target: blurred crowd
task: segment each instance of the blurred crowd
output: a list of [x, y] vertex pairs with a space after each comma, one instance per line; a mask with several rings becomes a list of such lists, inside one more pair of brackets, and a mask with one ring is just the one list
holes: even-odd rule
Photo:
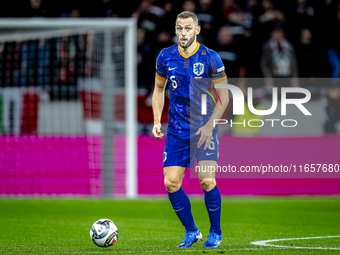
[[340, 29], [340, 0], [289, 0], [285, 1], [273, 0], [181, 0], [177, 1], [161, 0], [134, 0], [129, 1], [99, 0], [60, 0], [56, 1], [38, 0], [13, 0], [7, 8], [1, 8], [0, 13], [1, 17], [109, 17], [135, 17], [138, 21], [138, 85], [151, 89], [154, 77], [153, 71], [156, 58], [162, 48], [170, 46], [175, 43], [174, 28], [176, 16], [182, 11], [191, 11], [197, 14], [201, 28], [201, 32], [198, 41], [217, 51], [221, 57], [226, 67], [228, 77], [332, 77], [336, 78], [340, 76], [340, 36], [338, 36]]
[[[326, 84], [328, 88], [327, 95], [331, 106], [329, 112], [334, 108], [339, 115], [340, 109], [340, 80], [340, 0], [180, 0], [176, 1], [162, 0], [137, 0], [125, 1], [103, 0], [14, 0], [7, 3], [7, 7], [0, 9], [0, 17], [69, 17], [73, 18], [88, 17], [116, 18], [133, 17], [138, 21], [137, 39], [138, 51], [138, 87], [147, 88], [149, 95], [152, 91], [154, 83], [155, 60], [162, 49], [177, 43], [174, 26], [177, 14], [183, 11], [191, 11], [197, 15], [202, 30], [197, 41], [218, 52], [225, 65], [228, 78], [245, 77], [265, 77], [268, 86], [273, 85], [271, 78], [292, 78], [290, 86], [302, 86], [293, 78], [302, 77], [311, 79], [319, 77], [332, 77], [330, 84]], [[91, 50], [82, 49], [83, 41], [89, 40], [86, 35], [82, 38], [65, 38], [57, 42], [51, 41], [46, 42], [42, 40], [33, 44], [12, 45], [0, 44], [0, 52], [5, 67], [5, 57], [8, 47], [21, 47], [23, 53], [32, 51], [23, 51], [24, 47], [36, 47], [34, 60], [29, 61], [31, 57], [27, 54], [20, 57], [28, 66], [32, 63], [32, 75], [21, 75], [20, 81], [10, 81], [10, 84], [20, 83], [24, 86], [31, 83], [38, 85], [45, 79], [54, 79], [59, 85], [66, 84], [70, 86], [76, 83], [71, 80], [71, 73], [78, 69], [81, 76], [93, 72], [97, 69], [86, 64], [87, 55], [91, 54]], [[55, 58], [58, 62], [58, 73], [55, 77], [39, 75], [39, 67], [49, 69], [49, 75], [54, 70], [49, 63], [55, 62], [54, 57], [39, 55], [39, 51], [46, 52], [43, 47], [54, 47], [56, 53]], [[80, 49], [83, 55], [73, 57], [74, 63], [62, 63], [64, 48], [68, 45], [73, 45], [76, 52]], [[7, 70], [3, 67], [2, 72], [1, 87], [6, 86], [5, 74]], [[35, 77], [30, 81], [26, 81], [28, 77]], [[8, 58], [15, 59], [15, 53]], [[14, 79], [19, 76], [11, 75]]]

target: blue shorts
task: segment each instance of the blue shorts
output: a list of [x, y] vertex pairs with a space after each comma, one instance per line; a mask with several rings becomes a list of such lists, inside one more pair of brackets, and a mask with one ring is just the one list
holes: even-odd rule
[[198, 162], [204, 160], [217, 161], [219, 152], [218, 149], [218, 131], [214, 128], [211, 142], [208, 148], [204, 151], [205, 142], [199, 149], [197, 146], [198, 140], [199, 142], [200, 135], [190, 134], [180, 134], [172, 132], [167, 131], [166, 138], [166, 143], [163, 156], [163, 167], [176, 166], [189, 167], [193, 167], [195, 158], [196, 158]]

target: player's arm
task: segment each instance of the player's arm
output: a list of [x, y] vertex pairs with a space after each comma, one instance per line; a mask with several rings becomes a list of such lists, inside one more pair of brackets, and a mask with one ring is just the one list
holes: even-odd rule
[[[205, 124], [212, 127], [213, 130], [214, 126], [214, 120], [216, 119], [220, 119], [222, 116], [229, 102], [229, 96], [228, 89], [226, 88], [216, 88], [216, 90], [221, 99], [222, 105], [221, 104], [219, 100], [215, 107], [212, 115], [208, 122]], [[223, 84], [227, 85], [228, 84], [227, 79], [224, 79], [224, 80], [220, 82], [215, 84], [215, 85], [219, 84]]]
[[[224, 112], [227, 106], [229, 100], [228, 93], [228, 89], [224, 88], [217, 88], [216, 90], [220, 97], [221, 101], [216, 104], [213, 113], [210, 118], [204, 126], [198, 129], [196, 135], [200, 134], [200, 138], [197, 144], [198, 148], [204, 144], [204, 148], [205, 150], [209, 147], [212, 137], [214, 126], [214, 119], [220, 119]], [[209, 65], [210, 73], [210, 78], [212, 79], [212, 83], [216, 85], [219, 84], [227, 84], [227, 79], [224, 66], [222, 60], [216, 52], [212, 52], [210, 59], [210, 67]]]
[[[214, 128], [214, 120], [216, 119], [220, 119], [222, 116], [229, 102], [229, 96], [228, 89], [226, 88], [216, 88], [216, 90], [219, 96], [220, 96], [221, 101], [220, 103], [219, 99], [210, 118], [206, 124], [203, 127], [199, 128], [196, 134], [201, 134], [200, 138], [197, 144], [198, 148], [204, 144], [205, 141], [205, 144], [204, 149], [207, 149], [211, 141], [212, 136], [212, 132]], [[215, 83], [215, 85], [220, 84], [227, 84], [227, 80], [226, 78], [221, 81], [217, 83]]]
[[157, 139], [160, 139], [164, 137], [164, 133], [161, 132], [161, 117], [164, 105], [165, 92], [164, 94], [166, 83], [166, 79], [159, 77], [158, 78], [156, 74], [155, 81], [155, 86], [153, 95], [152, 100], [152, 104], [154, 119], [154, 126], [152, 132], [153, 136]]

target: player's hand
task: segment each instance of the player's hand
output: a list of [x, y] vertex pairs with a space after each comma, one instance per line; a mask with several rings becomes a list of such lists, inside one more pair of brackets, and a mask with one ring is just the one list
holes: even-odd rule
[[197, 147], [200, 148], [204, 143], [205, 142], [204, 150], [205, 150], [209, 147], [212, 137], [212, 133], [213, 127], [207, 124], [202, 127], [198, 129], [198, 131], [194, 134], [198, 135], [201, 134], [200, 138], [197, 144]]
[[164, 137], [164, 133], [161, 132], [161, 124], [155, 124], [152, 131], [153, 136], [157, 139], [162, 139]]

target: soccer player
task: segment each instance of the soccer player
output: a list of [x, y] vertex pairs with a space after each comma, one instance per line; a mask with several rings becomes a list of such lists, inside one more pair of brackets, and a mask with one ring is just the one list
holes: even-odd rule
[[[164, 104], [164, 91], [168, 80], [170, 85], [170, 103], [168, 117], [169, 121], [163, 158], [164, 176], [164, 182], [168, 192], [168, 196], [173, 208], [185, 229], [185, 236], [178, 248], [190, 247], [193, 243], [202, 241], [202, 234], [196, 226], [192, 215], [190, 201], [181, 186], [186, 167], [190, 167], [195, 157], [199, 167], [216, 167], [218, 155], [218, 132], [214, 125], [214, 119], [220, 119], [228, 103], [228, 89], [213, 89], [214, 84], [227, 82], [223, 64], [216, 52], [197, 42], [197, 35], [201, 32], [196, 15], [192, 12], [184, 11], [177, 16], [175, 30], [179, 43], [168, 48], [163, 49], [157, 58], [156, 65], [155, 87], [152, 102], [154, 117], [154, 125], [152, 133], [155, 138], [160, 139], [165, 136], [161, 131], [161, 115]], [[207, 173], [199, 173], [199, 180], [205, 195], [205, 202], [211, 225], [210, 233], [203, 247], [219, 247], [222, 239], [220, 224], [221, 210], [221, 196], [216, 184], [214, 172]], [[191, 79], [198, 80], [209, 79], [211, 84], [202, 88], [217, 92], [220, 98], [215, 108], [211, 107], [207, 110], [211, 114], [201, 117], [195, 115], [189, 103], [195, 98], [192, 93]], [[192, 131], [191, 118], [199, 119], [200, 127]], [[211, 105], [208, 101], [207, 106]]]

